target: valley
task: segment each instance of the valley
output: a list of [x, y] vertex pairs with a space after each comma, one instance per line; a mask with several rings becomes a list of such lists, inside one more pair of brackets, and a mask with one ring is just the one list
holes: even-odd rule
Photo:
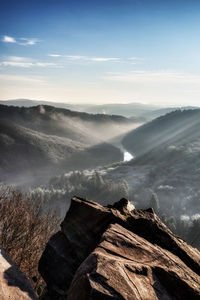
[[92, 168], [118, 161], [123, 160], [123, 154], [121, 150], [118, 146], [121, 138], [117, 138], [139, 125], [140, 124], [121, 116], [97, 115], [75, 112], [69, 110], [42, 105], [28, 108], [22, 107], [5, 106], [0, 105], [0, 130], [1, 142], [0, 149], [1, 159], [0, 164], [1, 176], [0, 180], [10, 183], [19, 184], [19, 183], [25, 187], [33, 184], [44, 183], [51, 177], [57, 174], [73, 170], [79, 170], [87, 168]]
[[112, 203], [116, 199], [124, 197], [132, 201], [136, 207], [145, 209], [152, 205], [160, 217], [173, 231], [187, 239], [184, 229], [188, 234], [193, 225], [200, 226], [200, 208], [199, 204], [200, 194], [199, 188], [200, 162], [200, 124], [199, 117], [200, 113], [198, 109], [180, 109], [162, 116], [144, 124], [136, 123], [131, 119], [121, 116], [83, 113], [50, 106], [23, 107], [5, 106], [0, 105], [0, 114], [1, 158], [0, 162], [1, 174], [1, 182], [15, 185], [29, 193], [30, 197], [40, 199], [45, 203], [46, 210], [55, 210], [62, 218], [64, 213], [69, 207], [71, 198], [75, 195], [85, 198], [93, 199], [102, 204]]

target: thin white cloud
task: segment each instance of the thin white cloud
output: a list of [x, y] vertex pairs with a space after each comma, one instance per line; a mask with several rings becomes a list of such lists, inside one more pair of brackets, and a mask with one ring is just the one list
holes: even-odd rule
[[37, 62], [33, 64], [33, 66], [44, 67], [63, 67], [54, 63], [44, 62]]
[[4, 35], [2, 39], [2, 42], [9, 43], [16, 43], [17, 42], [16, 39], [10, 36]]
[[10, 36], [4, 35], [2, 39], [2, 42], [7, 43], [13, 43], [24, 46], [29, 46], [34, 45], [39, 42], [40, 42], [40, 40], [35, 38], [17, 38], [19, 39]]
[[7, 67], [7, 66], [14, 67], [20, 67], [24, 68], [37, 67], [63, 67], [53, 63], [39, 62], [34, 63], [30, 62], [25, 62], [9, 61], [3, 61], [0, 65]]
[[42, 68], [49, 67], [62, 67], [62, 66], [55, 63], [49, 62], [44, 62], [36, 61], [32, 59], [24, 57], [12, 56], [10, 56], [5, 59], [7, 60], [4, 60], [1, 62], [0, 63], [1, 66], [6, 67], [18, 67], [22, 68], [39, 67], [44, 67]]
[[39, 42], [41, 41], [35, 38], [20, 38], [20, 41], [23, 41], [18, 43], [20, 45], [26, 46], [29, 45], [34, 45]]
[[71, 60], [88, 60], [88, 57], [86, 56], [72, 55], [65, 55], [67, 56], [63, 56]]
[[112, 57], [92, 57], [77, 55], [67, 55], [53, 54], [49, 54], [48, 56], [56, 58], [57, 57], [61, 57], [66, 58], [71, 61], [77, 61], [94, 62], [107, 62], [111, 61], [116, 62], [120, 61], [120, 58]]
[[8, 67], [6, 66], [17, 67], [28, 68], [34, 66], [34, 64], [30, 62], [25, 62], [9, 61], [4, 61], [0, 64], [3, 66]]
[[61, 57], [63, 55], [55, 54], [48, 54], [49, 57]]
[[81, 56], [71, 55], [69, 56], [70, 55], [66, 56], [68, 59], [73, 60], [82, 60], [92, 62], [104, 62], [113, 61], [117, 61], [121, 60], [119, 58], [107, 57], [95, 57]]
[[113, 61], [117, 61], [121, 60], [118, 58], [104, 57], [93, 57], [95, 58], [90, 58], [91, 61], [102, 62]]
[[196, 75], [171, 71], [145, 71], [141, 70], [143, 71], [137, 71], [117, 73], [109, 73], [106, 77], [105, 75], [104, 79], [109, 80], [122, 82], [133, 83], [158, 83], [163, 82], [168, 83], [166, 82], [173, 83], [181, 83], [185, 82], [200, 83], [200, 75]]
[[13, 56], [9, 56], [6, 58], [10, 61], [19, 62], [24, 62], [30, 60], [30, 58], [25, 57]]

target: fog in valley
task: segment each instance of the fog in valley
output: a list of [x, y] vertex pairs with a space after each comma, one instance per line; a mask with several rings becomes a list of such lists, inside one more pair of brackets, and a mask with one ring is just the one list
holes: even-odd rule
[[200, 208], [199, 204], [200, 194], [199, 186], [200, 164], [200, 110], [183, 108], [161, 115], [157, 118], [153, 118], [155, 113], [152, 109], [152, 116], [149, 121], [139, 122], [133, 119], [118, 115], [96, 114], [85, 112], [79, 112], [42, 105], [31, 107], [21, 107], [0, 105], [0, 112], [1, 118], [0, 137], [1, 141], [0, 148], [1, 157], [0, 164], [2, 188], [5, 184], [13, 185], [27, 194], [31, 199], [41, 199], [45, 211], [52, 210], [63, 218], [70, 204], [70, 200], [74, 195], [94, 200], [104, 205], [113, 203], [123, 197], [129, 199], [138, 208], [147, 208], [152, 207], [164, 223], [175, 233], [183, 238], [196, 247], [200, 247], [199, 241], [200, 233]]
[[123, 152], [121, 144], [121, 140], [126, 133], [142, 124], [121, 116], [113, 116], [99, 114], [95, 115], [84, 113], [75, 112], [63, 109], [58, 109], [48, 106], [40, 106], [28, 108], [23, 108], [0, 105], [0, 109], [1, 125], [0, 129], [1, 143], [0, 149], [2, 158], [0, 163], [1, 175], [1, 181], [5, 180], [10, 183], [19, 184], [25, 188], [40, 183], [46, 183], [48, 178], [65, 171], [77, 170], [81, 170], [86, 168], [95, 167], [114, 162], [123, 160]]

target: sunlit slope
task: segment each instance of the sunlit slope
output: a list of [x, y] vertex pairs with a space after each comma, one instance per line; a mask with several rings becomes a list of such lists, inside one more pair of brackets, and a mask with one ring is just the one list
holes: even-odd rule
[[154, 151], [158, 152], [160, 154], [162, 150], [166, 150], [167, 147], [182, 147], [186, 148], [190, 147], [194, 151], [200, 149], [200, 112], [199, 108], [194, 110], [178, 110], [165, 115], [154, 120], [132, 131], [125, 136], [123, 140], [123, 144], [126, 149], [133, 154], [137, 156], [140, 156], [148, 153]]

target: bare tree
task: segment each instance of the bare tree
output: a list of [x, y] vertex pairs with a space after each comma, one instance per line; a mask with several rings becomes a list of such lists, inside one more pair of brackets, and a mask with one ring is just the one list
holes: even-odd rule
[[0, 186], [0, 246], [4, 249], [14, 262], [15, 262], [31, 281], [37, 293], [40, 294], [40, 292], [44, 286], [44, 284], [38, 272], [38, 262], [47, 242], [52, 234], [58, 229], [59, 220], [57, 216], [50, 211], [43, 212], [43, 203], [37, 199], [32, 199], [28, 198], [19, 191], [7, 186]]

